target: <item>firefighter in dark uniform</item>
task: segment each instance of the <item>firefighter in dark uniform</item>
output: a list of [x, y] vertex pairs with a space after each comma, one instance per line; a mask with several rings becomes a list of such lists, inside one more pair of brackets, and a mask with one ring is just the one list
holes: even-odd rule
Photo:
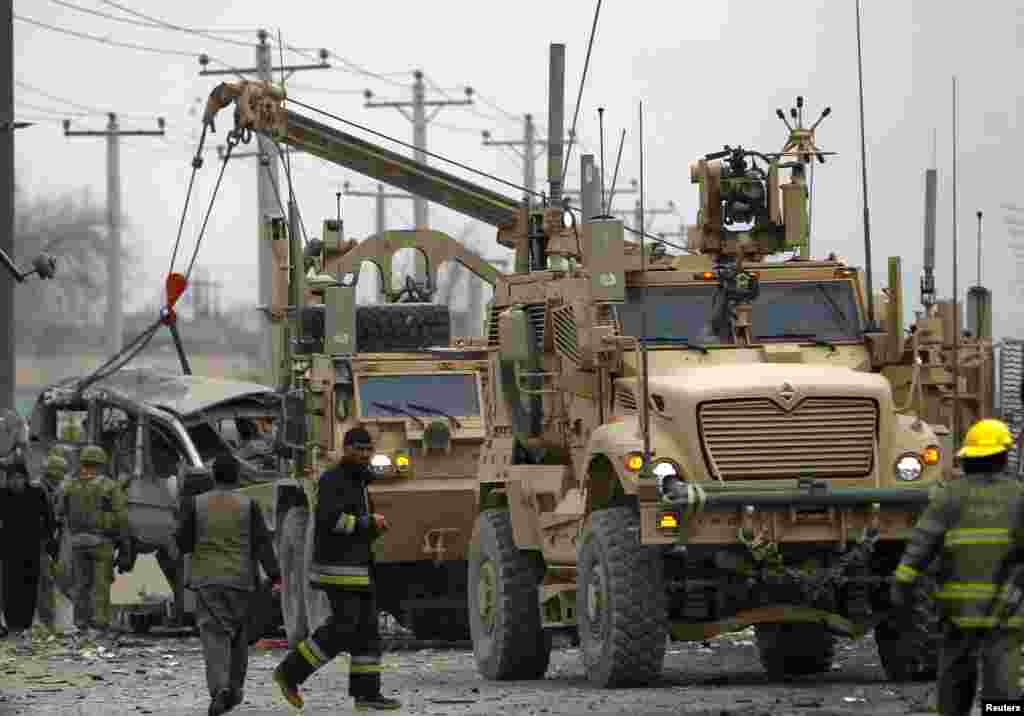
[[982, 699], [1019, 699], [1023, 618], [1010, 611], [1007, 618], [997, 616], [1009, 593], [1003, 578], [1011, 548], [1022, 543], [1020, 516], [1024, 507], [1024, 485], [1005, 473], [1008, 451], [1014, 439], [1004, 422], [987, 418], [970, 427], [960, 452], [965, 477], [935, 489], [929, 505], [916, 526], [893, 578], [892, 601], [897, 609], [908, 604], [914, 582], [923, 575], [934, 558], [942, 555], [939, 590], [935, 595], [945, 618], [937, 691], [937, 711], [943, 716], [968, 716], [978, 689], [978, 662], [980, 657], [982, 676]]
[[235, 492], [239, 482], [239, 468], [233, 457], [223, 455], [213, 462], [215, 487], [210, 491], [185, 500], [177, 540], [181, 553], [191, 554], [189, 586], [196, 592], [197, 619], [206, 667], [206, 677], [211, 700], [208, 716], [219, 716], [242, 702], [248, 655], [248, 637], [246, 628], [253, 593], [257, 587], [260, 564], [276, 587], [280, 582], [280, 572], [270, 536], [259, 506], [253, 499]]
[[288, 702], [297, 709], [304, 703], [297, 687], [344, 650], [351, 654], [349, 690], [357, 709], [397, 710], [401, 705], [399, 701], [381, 695], [381, 647], [373, 570], [371, 545], [389, 526], [384, 516], [373, 513], [366, 485], [373, 476], [369, 466], [373, 453], [372, 438], [364, 428], [356, 427], [347, 432], [343, 441], [344, 454], [340, 463], [320, 476], [315, 507], [313, 552], [308, 577], [311, 586], [325, 591], [331, 606], [331, 616], [312, 636], [300, 642], [275, 670], [273, 677]]

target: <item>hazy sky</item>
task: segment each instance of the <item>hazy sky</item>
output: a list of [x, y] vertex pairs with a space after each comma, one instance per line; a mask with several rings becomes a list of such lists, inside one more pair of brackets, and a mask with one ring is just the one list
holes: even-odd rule
[[[118, 42], [183, 53], [179, 56], [103, 44], [15, 20], [16, 116], [51, 120], [16, 134], [17, 178], [32, 193], [76, 192], [87, 186], [99, 203], [105, 201], [105, 140], [64, 137], [58, 119], [68, 116], [77, 129], [103, 129], [106, 115], [76, 116], [84, 110], [118, 111], [124, 128], [153, 129], [157, 115], [168, 121], [168, 138], [124, 138], [121, 167], [126, 235], [146, 252], [145, 276], [134, 277], [133, 306], [157, 296], [168, 266], [200, 124], [196, 109], [222, 77], [199, 76], [198, 53], [217, 58], [211, 67], [254, 65], [255, 29], [267, 28], [287, 46], [330, 49], [333, 69], [299, 72], [289, 80], [294, 97], [409, 142], [412, 125], [394, 109], [364, 109], [361, 90], [371, 88], [378, 99], [409, 100], [413, 69], [456, 98], [468, 84], [479, 93], [476, 106], [444, 108], [428, 130], [428, 149], [520, 183], [522, 166], [509, 150], [481, 146], [480, 129], [490, 129], [496, 139], [521, 139], [523, 113], [532, 112], [546, 134], [548, 43], [567, 44], [567, 129], [574, 109], [596, 2], [414, 2], [326, 3], [309, 0], [226, 2], [118, 0], [119, 5], [162, 21], [208, 31], [231, 42], [158, 27], [103, 0], [15, 0], [17, 16]], [[597, 106], [605, 106], [605, 159], [610, 173], [620, 131], [627, 129], [619, 186], [639, 174], [638, 102], [644, 101], [646, 202], [652, 207], [675, 201], [682, 217], [658, 216], [650, 229], [673, 231], [694, 219], [697, 196], [686, 169], [691, 161], [728, 143], [777, 152], [786, 134], [773, 112], [803, 94], [812, 117], [828, 104], [834, 112], [818, 129], [819, 146], [840, 154], [815, 170], [813, 255], [836, 251], [854, 264], [864, 262], [854, 0], [767, 3], [757, 0], [680, 3], [604, 0], [579, 115], [578, 131], [589, 151], [598, 152]], [[959, 76], [959, 222], [961, 291], [976, 281], [976, 210], [985, 213], [984, 283], [994, 290], [997, 335], [1021, 337], [1016, 255], [1009, 250], [1002, 203], [1024, 204], [1018, 169], [1022, 155], [1018, 119], [1024, 107], [1016, 68], [1021, 67], [1024, 18], [1020, 3], [992, 0], [970, 3], [862, 0], [869, 192], [876, 284], [883, 280], [886, 256], [903, 255], [908, 309], [917, 306], [923, 219], [923, 170], [931, 163], [934, 131], [940, 180], [937, 284], [940, 297], [951, 294], [952, 155], [951, 76]], [[224, 284], [229, 301], [256, 300], [256, 164], [247, 158], [229, 165], [200, 253], [200, 262]], [[359, 189], [373, 189], [372, 181], [310, 157], [293, 157], [294, 187], [308, 232], [318, 236], [322, 219], [336, 215], [335, 194], [346, 179]], [[212, 150], [200, 174], [182, 243], [190, 253], [219, 167]], [[342, 197], [347, 236], [361, 238], [374, 232], [373, 200]], [[440, 207], [430, 207], [433, 228], [459, 234], [469, 220]], [[391, 202], [390, 228], [408, 228], [413, 221], [410, 201]], [[474, 237], [500, 256], [489, 226], [478, 224]], [[576, 187], [580, 152], [573, 149], [568, 183]], [[230, 115], [224, 113], [214, 142], [223, 142]], [[286, 64], [310, 62], [309, 58], [285, 50]], [[519, 191], [477, 179], [513, 197]], [[26, 86], [81, 105], [63, 104]], [[110, 15], [128, 22], [81, 12], [76, 7]], [[540, 160], [537, 181], [546, 180], [544, 160]], [[615, 203], [630, 207], [635, 197], [626, 195]], [[376, 75], [361, 74], [338, 57]]]

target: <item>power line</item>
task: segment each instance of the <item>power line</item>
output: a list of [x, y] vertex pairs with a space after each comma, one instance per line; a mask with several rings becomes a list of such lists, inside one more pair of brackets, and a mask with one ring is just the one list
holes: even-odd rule
[[185, 57], [197, 57], [199, 53], [179, 51], [162, 48], [157, 48], [131, 43], [120, 42], [97, 36], [79, 32], [41, 22], [33, 19], [13, 14], [14, 19], [46, 29], [68, 35], [97, 42], [111, 46], [121, 47], [158, 54]]
[[[105, 110], [89, 105], [85, 105], [48, 92], [42, 89], [19, 80], [15, 80], [15, 84], [23, 89], [33, 92], [54, 101], [68, 105], [82, 111], [79, 113], [69, 112], [66, 110], [52, 110], [56, 113], [66, 115], [79, 116], [94, 115], [96, 116], [109, 114], [110, 110]], [[130, 119], [147, 120], [151, 118], [151, 114], [134, 113], [133, 114], [117, 112], [119, 116]], [[176, 124], [172, 122], [169, 124]]]
[[[80, 12], [104, 18], [113, 21], [141, 27], [156, 29], [169, 29], [164, 25], [162, 25], [157, 22], [150, 22], [137, 20], [114, 15], [97, 10], [80, 6], [63, 0], [49, 0], [53, 3]], [[245, 33], [254, 32], [255, 30], [214, 29], [216, 30], [203, 30], [203, 32], [238, 33], [247, 32]]]
[[131, 9], [111, 0], [99, 0], [104, 4], [114, 7], [126, 13], [143, 19], [156, 24], [159, 27], [195, 35], [229, 44], [238, 46], [251, 47], [251, 43], [244, 42], [227, 38], [222, 38], [205, 31], [178, 25], [157, 18]]
[[[296, 105], [324, 115], [336, 120], [413, 150], [420, 151], [429, 156], [449, 163], [476, 174], [522, 191], [526, 191], [526, 188], [509, 181], [466, 165], [433, 152], [428, 151], [369, 128], [365, 126], [295, 99], [289, 98], [289, 102]], [[538, 192], [530, 192], [537, 196], [543, 196]]]

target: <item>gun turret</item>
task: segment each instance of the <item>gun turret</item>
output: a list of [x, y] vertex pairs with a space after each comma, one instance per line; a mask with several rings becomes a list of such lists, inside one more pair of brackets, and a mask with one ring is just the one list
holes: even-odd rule
[[[796, 106], [789, 111], [794, 124], [788, 121], [780, 108], [776, 113], [789, 130], [787, 140], [780, 152], [766, 153], [726, 145], [722, 151], [710, 153], [691, 167], [691, 181], [700, 186], [700, 206], [697, 225], [688, 228], [688, 246], [693, 251], [738, 259], [758, 260], [769, 254], [798, 247], [806, 258], [809, 245], [808, 196], [805, 167], [816, 157], [822, 164], [829, 152], [824, 152], [815, 143], [815, 131], [820, 122], [832, 112], [827, 107], [810, 127], [803, 126], [803, 98], [798, 96]], [[790, 182], [780, 185], [779, 174], [782, 169], [790, 169]]]

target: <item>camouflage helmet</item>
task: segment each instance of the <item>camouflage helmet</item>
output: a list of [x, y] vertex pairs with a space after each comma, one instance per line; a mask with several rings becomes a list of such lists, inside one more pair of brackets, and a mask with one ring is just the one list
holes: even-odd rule
[[47, 475], [58, 476], [63, 476], [67, 469], [67, 461], [59, 455], [50, 453], [46, 463], [45, 471]]
[[102, 466], [107, 464], [108, 458], [106, 452], [102, 447], [95, 445], [86, 445], [81, 451], [79, 460], [82, 465], [88, 464]]

